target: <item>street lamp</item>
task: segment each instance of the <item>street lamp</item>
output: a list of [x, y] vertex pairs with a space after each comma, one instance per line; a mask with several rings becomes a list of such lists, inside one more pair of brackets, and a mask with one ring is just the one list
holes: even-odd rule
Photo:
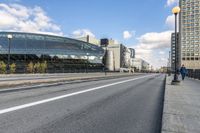
[[7, 66], [7, 74], [10, 74], [10, 51], [11, 43], [11, 39], [14, 37], [10, 34], [7, 35], [8, 41], [8, 53]]
[[86, 53], [87, 57], [87, 64], [86, 69], [86, 73], [88, 73], [88, 67], [89, 57], [89, 53]]
[[174, 79], [172, 80], [172, 84], [176, 84], [180, 82], [178, 79], [177, 66], [177, 16], [181, 10], [180, 7], [177, 6], [173, 8], [172, 11], [172, 12], [175, 16], [175, 70]]
[[106, 44], [105, 49], [104, 62], [104, 69], [105, 77], [107, 75], [106, 70], [107, 72], [107, 67], [106, 67], [108, 55], [108, 46]]
[[171, 51], [169, 51], [169, 59], [168, 64], [169, 62], [168, 67], [168, 75], [171, 76]]

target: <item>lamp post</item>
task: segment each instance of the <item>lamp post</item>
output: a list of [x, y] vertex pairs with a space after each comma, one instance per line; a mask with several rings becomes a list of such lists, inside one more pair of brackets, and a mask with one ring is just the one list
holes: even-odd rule
[[108, 53], [107, 55], [108, 51], [107, 46], [105, 46], [105, 49], [104, 62], [103, 61], [104, 65], [103, 63], [104, 67], [103, 70], [104, 68], [105, 77], [107, 75], [106, 70], [107, 72], [106, 68], [107, 69], [106, 65], [107, 61], [107, 57]]
[[14, 37], [10, 34], [7, 35], [8, 41], [8, 52], [7, 65], [7, 74], [10, 74], [10, 53], [11, 43], [11, 39]]
[[171, 76], [171, 51], [169, 51], [169, 63], [168, 67], [169, 66], [168, 68], [169, 72], [168, 70], [168, 75]]
[[178, 79], [178, 76], [177, 69], [178, 71], [177, 66], [177, 16], [180, 12], [180, 7], [177, 6], [173, 8], [172, 11], [172, 12], [175, 16], [175, 70], [174, 79], [172, 80], [172, 84], [176, 84], [180, 82]]
[[86, 69], [86, 73], [88, 73], [88, 67], [89, 57], [89, 53], [86, 53], [87, 57], [87, 64]]

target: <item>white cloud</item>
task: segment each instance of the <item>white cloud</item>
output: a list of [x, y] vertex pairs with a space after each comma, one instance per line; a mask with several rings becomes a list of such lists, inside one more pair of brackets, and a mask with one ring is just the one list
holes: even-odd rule
[[[168, 27], [169, 29], [174, 30], [175, 28], [175, 17], [172, 13], [172, 15], [169, 15], [166, 19], [165, 23]], [[179, 27], [179, 22], [178, 24], [179, 20], [179, 17], [177, 17], [177, 30]]]
[[123, 38], [125, 39], [129, 39], [133, 36], [132, 35], [129, 31], [124, 31], [123, 34]]
[[[144, 34], [138, 38], [138, 42], [140, 42], [132, 48], [135, 48], [136, 50], [136, 56], [137, 58], [141, 58], [147, 61], [155, 67], [158, 68], [162, 66], [166, 66], [167, 62], [169, 47], [170, 49], [171, 39], [171, 33], [174, 32], [175, 18], [173, 14], [167, 17], [165, 23], [167, 27], [168, 25], [169, 30], [168, 31], [160, 32], [152, 32]], [[170, 7], [176, 4], [178, 4], [178, 0], [167, 0], [167, 2], [166, 6]]]
[[174, 29], [175, 25], [175, 18], [173, 14], [171, 15], [169, 15], [166, 19], [165, 23], [170, 29]]
[[170, 42], [171, 36], [172, 31], [166, 31], [164, 32], [159, 32], [161, 33], [155, 32], [147, 33], [138, 38], [139, 42], [139, 45], [137, 45], [141, 48], [146, 49], [154, 49], [165, 48], [170, 46]]
[[123, 37], [124, 39], [128, 39], [132, 38], [135, 34], [135, 31], [124, 31], [123, 33]]
[[166, 6], [171, 6], [178, 3], [180, 1], [178, 0], [167, 0], [167, 2]]
[[132, 47], [136, 49], [136, 56], [137, 58], [141, 58], [145, 60], [151, 64], [155, 67], [158, 68], [161, 66], [162, 66], [166, 65], [166, 61], [168, 57], [167, 52], [164, 52], [170, 48], [171, 36], [172, 31], [165, 31], [163, 32], [159, 32], [161, 33], [155, 32], [147, 33], [143, 35], [138, 38], [139, 43], [136, 46]]
[[[154, 66], [154, 67], [159, 68], [162, 66], [166, 66], [168, 60], [167, 59], [169, 55], [168, 54], [171, 42], [171, 33], [173, 32], [175, 24], [175, 18], [173, 14], [167, 17], [165, 23], [167, 27], [168, 25], [169, 30], [168, 31], [160, 32], [153, 32], [144, 34], [138, 38], [138, 44], [133, 47], [136, 51], [136, 56], [137, 58], [141, 58], [147, 61]], [[166, 6], [169, 7], [174, 6], [172, 5], [178, 4], [179, 0], [167, 0]]]
[[95, 37], [94, 33], [93, 33], [88, 29], [79, 29], [74, 31], [73, 30], [72, 35], [75, 39], [76, 38], [86, 37], [88, 35], [92, 37]]
[[19, 4], [6, 4], [0, 3], [0, 28], [1, 30], [12, 31], [27, 32], [42, 33], [47, 34], [45, 33], [52, 34], [61, 35], [63, 34], [60, 28], [60, 26], [56, 25], [51, 18], [46, 15], [46, 13], [41, 7], [37, 6], [33, 7], [34, 8], [24, 6]]
[[160, 55], [164, 55], [165, 53], [165, 51], [160, 51], [159, 53]]

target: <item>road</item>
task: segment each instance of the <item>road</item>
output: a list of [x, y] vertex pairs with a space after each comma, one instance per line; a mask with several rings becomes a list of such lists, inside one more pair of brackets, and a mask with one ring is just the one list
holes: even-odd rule
[[87, 82], [76, 84], [69, 84], [49, 87], [45, 87], [38, 89], [26, 90], [0, 94], [0, 132], [3, 133], [74, 133], [160, 133], [163, 104], [164, 82], [164, 75], [134, 75], [136, 76], [112, 79]]

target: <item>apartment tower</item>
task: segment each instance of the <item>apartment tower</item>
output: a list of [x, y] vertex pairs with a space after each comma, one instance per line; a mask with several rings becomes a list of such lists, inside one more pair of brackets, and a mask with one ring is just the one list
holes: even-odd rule
[[179, 21], [180, 36], [179, 41], [181, 45], [179, 45], [181, 50], [181, 54], [180, 58], [181, 60], [181, 64], [183, 64], [189, 69], [200, 69], [200, 0], [180, 0], [180, 5], [181, 11]]

